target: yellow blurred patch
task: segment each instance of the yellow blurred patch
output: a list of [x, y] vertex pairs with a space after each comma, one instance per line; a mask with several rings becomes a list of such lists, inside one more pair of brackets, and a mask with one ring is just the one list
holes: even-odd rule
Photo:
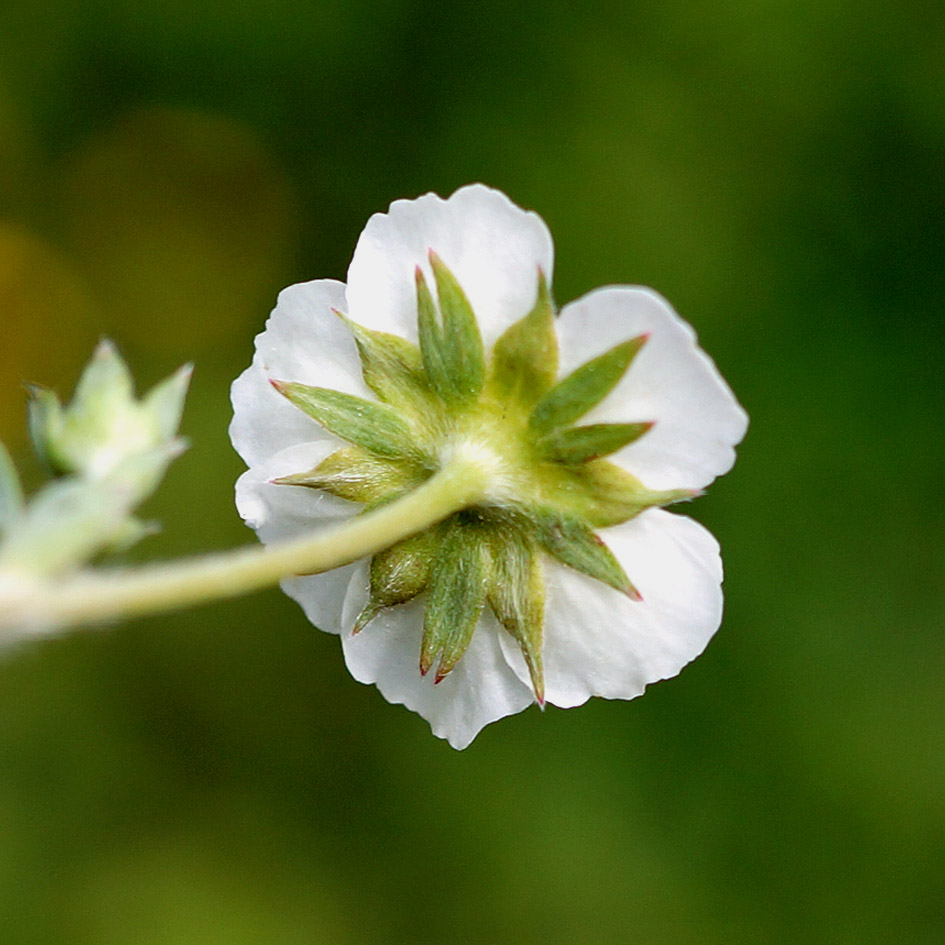
[[146, 348], [191, 357], [201, 348], [231, 337], [251, 334], [279, 288], [292, 245], [291, 193], [284, 175], [251, 130], [225, 117], [176, 109], [156, 108], [134, 112], [88, 141], [66, 170], [66, 216], [70, 242], [105, 310], [113, 334]]
[[26, 441], [25, 395], [22, 385], [25, 381], [36, 381], [61, 390], [69, 390], [80, 368], [94, 345], [96, 335], [88, 292], [79, 275], [63, 256], [31, 232], [0, 220], [0, 439], [16, 450]]

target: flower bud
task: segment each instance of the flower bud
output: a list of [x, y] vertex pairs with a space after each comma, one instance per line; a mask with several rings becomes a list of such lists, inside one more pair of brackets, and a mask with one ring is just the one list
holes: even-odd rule
[[[110, 341], [102, 340], [81, 377], [71, 404], [63, 406], [54, 392], [39, 386], [30, 386], [30, 430], [36, 451], [54, 472], [98, 479], [109, 476], [123, 465], [155, 450], [165, 451], [175, 439], [192, 368], [185, 365], [139, 400], [135, 399], [132, 378], [126, 364]], [[153, 490], [157, 482], [143, 471], [135, 487], [142, 499]], [[127, 467], [123, 478], [127, 480], [129, 473]]]

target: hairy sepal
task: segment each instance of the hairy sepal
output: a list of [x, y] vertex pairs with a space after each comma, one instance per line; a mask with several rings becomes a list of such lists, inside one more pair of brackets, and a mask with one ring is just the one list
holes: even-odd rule
[[354, 322], [342, 313], [335, 311], [351, 332], [358, 348], [363, 379], [370, 389], [385, 403], [413, 412], [427, 410], [430, 405], [429, 387], [423, 371], [423, 364], [419, 348], [400, 336], [368, 329]]
[[312, 387], [300, 383], [272, 380], [272, 386], [296, 406], [326, 429], [343, 439], [378, 456], [390, 458], [416, 457], [417, 453], [414, 437], [408, 425], [392, 407], [326, 388]]
[[665, 506], [677, 502], [691, 499], [698, 494], [696, 490], [650, 490], [635, 477], [620, 467], [604, 459], [598, 459], [575, 465], [556, 463], [545, 463], [536, 477], [539, 483], [540, 503], [556, 510], [564, 516], [584, 522], [591, 528], [602, 528], [624, 523], [649, 508]]
[[415, 464], [405, 461], [380, 457], [360, 447], [347, 447], [333, 453], [311, 470], [281, 477], [275, 480], [275, 484], [300, 486], [320, 490], [346, 500], [371, 504], [378, 502], [392, 495], [400, 495], [419, 484], [424, 476]]
[[454, 517], [447, 528], [430, 573], [430, 589], [425, 613], [420, 662], [421, 674], [426, 675], [439, 657], [434, 682], [440, 682], [456, 665], [468, 646], [485, 600], [487, 568], [478, 529], [465, 527]]
[[372, 559], [370, 569], [370, 600], [356, 620], [352, 632], [357, 635], [381, 610], [408, 602], [425, 590], [429, 583], [432, 562], [438, 551], [440, 528], [435, 529], [410, 537], [375, 555]]
[[512, 529], [501, 529], [496, 531], [488, 545], [489, 554], [486, 601], [500, 624], [518, 643], [526, 663], [536, 698], [540, 705], [544, 705], [544, 682], [542, 656], [542, 648], [545, 590], [542, 566], [535, 545], [519, 531]]
[[485, 377], [485, 355], [477, 320], [465, 293], [449, 269], [432, 249], [428, 255], [436, 284], [439, 308], [438, 312], [422, 271], [417, 267], [416, 274], [418, 310], [418, 327], [422, 362], [432, 385], [445, 403], [452, 406], [463, 406], [474, 402], [482, 390]]
[[552, 508], [532, 509], [528, 519], [532, 536], [543, 549], [562, 563], [595, 579], [636, 600], [640, 600], [640, 595], [613, 554], [601, 538], [584, 522], [561, 514]]
[[508, 328], [496, 342], [493, 350], [489, 378], [489, 393], [498, 401], [516, 403], [526, 410], [531, 410], [544, 394], [551, 389], [557, 376], [559, 351], [554, 326], [554, 309], [544, 272], [538, 271], [538, 291], [535, 304], [528, 314]]
[[624, 375], [636, 355], [645, 343], [648, 335], [641, 335], [617, 346], [579, 367], [544, 395], [535, 407], [529, 419], [529, 427], [539, 438], [569, 425], [582, 417], [608, 395]]
[[539, 455], [543, 459], [568, 465], [577, 465], [614, 453], [643, 436], [654, 425], [650, 422], [639, 423], [599, 424], [576, 427], [555, 432], [539, 440], [537, 444]]

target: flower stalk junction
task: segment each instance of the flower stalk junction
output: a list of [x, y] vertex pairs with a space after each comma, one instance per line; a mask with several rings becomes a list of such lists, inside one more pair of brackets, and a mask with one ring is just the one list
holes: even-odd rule
[[466, 458], [459, 457], [413, 492], [344, 525], [276, 546], [254, 546], [176, 562], [123, 570], [81, 572], [64, 580], [42, 577], [9, 569], [0, 575], [0, 639], [13, 638], [25, 632], [51, 630], [146, 615], [249, 593], [272, 585], [293, 574], [324, 571], [374, 553], [431, 525], [458, 509], [478, 500], [485, 492], [489, 469]]
[[9, 457], [0, 445], [0, 642], [184, 607], [280, 584], [317, 628], [338, 634], [351, 675], [427, 718], [435, 734], [464, 749], [486, 724], [534, 705], [576, 706], [593, 696], [634, 699], [652, 682], [672, 676], [704, 649], [722, 620], [721, 567], [718, 544], [700, 524], [663, 507], [694, 497], [731, 466], [748, 419], [689, 327], [660, 295], [642, 287], [610, 285], [557, 309], [552, 300], [553, 241], [543, 221], [491, 188], [470, 184], [444, 200], [431, 193], [371, 216], [358, 242], [345, 283], [324, 278], [285, 289], [257, 341], [252, 363], [232, 385], [231, 440], [248, 467], [236, 484], [236, 507], [263, 545], [139, 567], [108, 567], [100, 559], [145, 538], [156, 527], [135, 514], [187, 444], [177, 434], [190, 368], [183, 368], [138, 400], [129, 371], [108, 342], [100, 345], [67, 406], [43, 388], [31, 388], [30, 429], [36, 450], [56, 477], [27, 500]]

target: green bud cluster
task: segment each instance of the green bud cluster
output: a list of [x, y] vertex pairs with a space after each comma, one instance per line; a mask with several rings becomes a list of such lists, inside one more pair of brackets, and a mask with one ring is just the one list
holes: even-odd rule
[[[38, 385], [30, 385], [29, 422], [35, 450], [56, 474], [79, 474], [91, 479], [107, 475], [125, 462], [155, 450], [164, 450], [174, 440], [180, 421], [191, 372], [190, 366], [186, 365], [152, 389], [139, 402], [134, 395], [134, 383], [129, 369], [110, 340], [102, 340], [77, 384], [72, 402], [64, 408], [54, 392]], [[141, 491], [149, 491], [142, 482]]]
[[110, 341], [101, 341], [78, 383], [72, 403], [64, 407], [52, 390], [30, 385], [29, 423], [35, 451], [57, 477], [25, 501], [16, 471], [0, 445], [0, 572], [40, 575], [57, 574], [76, 567], [99, 553], [122, 551], [157, 529], [155, 524], [137, 519], [132, 512], [157, 488], [169, 463], [185, 449], [185, 442], [176, 436], [191, 371], [186, 365], [137, 401], [129, 369]]
[[545, 590], [542, 561], [546, 555], [637, 600], [640, 595], [596, 529], [623, 523], [646, 509], [693, 497], [689, 490], [654, 492], [605, 457], [646, 434], [653, 421], [574, 426], [615, 388], [647, 340], [646, 334], [625, 341], [559, 380], [555, 312], [544, 274], [539, 270], [535, 307], [501, 335], [487, 358], [475, 315], [464, 291], [446, 265], [431, 250], [436, 299], [420, 267], [416, 271], [419, 345], [358, 325], [339, 312], [356, 341], [364, 380], [378, 401], [276, 379], [272, 385], [300, 410], [348, 443], [313, 469], [278, 479], [279, 484], [318, 489], [372, 509], [411, 491], [440, 469], [454, 450], [470, 446], [493, 454], [500, 469], [486, 499], [375, 555], [370, 564], [370, 600], [355, 622], [354, 633], [361, 632], [378, 613], [426, 594], [420, 673], [434, 669], [437, 683], [456, 666], [468, 646], [484, 606], [519, 645], [529, 670], [537, 700], [544, 702], [542, 647]]

